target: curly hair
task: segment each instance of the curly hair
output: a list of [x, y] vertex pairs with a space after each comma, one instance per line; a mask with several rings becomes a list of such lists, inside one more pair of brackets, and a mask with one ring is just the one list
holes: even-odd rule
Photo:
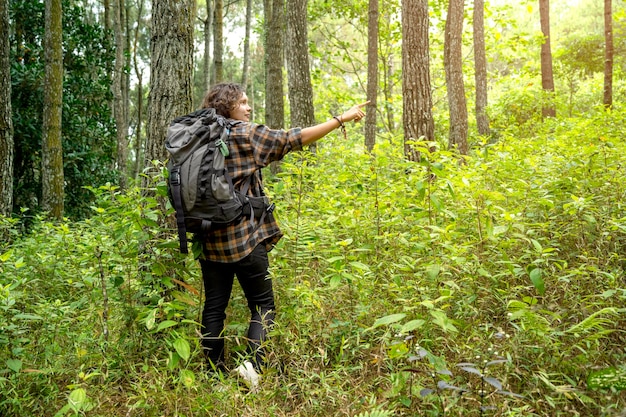
[[215, 108], [216, 113], [225, 117], [230, 117], [230, 113], [234, 109], [244, 93], [244, 89], [241, 85], [234, 83], [221, 83], [213, 86], [205, 95], [202, 106], [204, 108]]

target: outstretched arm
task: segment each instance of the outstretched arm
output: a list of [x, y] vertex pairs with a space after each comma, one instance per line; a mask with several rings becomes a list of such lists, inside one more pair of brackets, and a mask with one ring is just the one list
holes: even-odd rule
[[342, 123], [346, 123], [353, 120], [356, 122], [361, 120], [366, 115], [362, 109], [370, 103], [368, 101], [354, 106], [341, 115], [314, 126], [301, 129], [302, 143], [304, 146], [309, 145], [325, 136], [336, 128], [340, 127]]

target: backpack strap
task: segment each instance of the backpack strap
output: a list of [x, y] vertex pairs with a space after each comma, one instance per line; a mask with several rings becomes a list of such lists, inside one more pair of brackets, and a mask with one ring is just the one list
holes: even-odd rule
[[179, 240], [180, 244], [180, 252], [184, 254], [188, 254], [188, 245], [186, 233], [185, 219], [181, 194], [180, 170], [180, 166], [174, 166], [169, 175], [169, 181], [170, 183], [176, 216]]

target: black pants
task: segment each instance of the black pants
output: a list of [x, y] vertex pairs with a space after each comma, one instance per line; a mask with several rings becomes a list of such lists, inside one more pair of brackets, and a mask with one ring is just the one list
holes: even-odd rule
[[249, 343], [249, 352], [254, 355], [255, 365], [258, 368], [263, 365], [264, 357], [261, 347], [262, 342], [266, 339], [267, 330], [274, 324], [275, 306], [271, 279], [268, 274], [269, 261], [265, 245], [259, 244], [250, 255], [235, 263], [222, 263], [204, 260], [200, 261], [203, 276], [205, 291], [205, 301], [202, 319], [202, 344], [212, 365], [217, 368], [223, 367], [224, 361], [224, 341], [223, 334], [227, 308], [231, 294], [234, 278], [236, 276], [244, 292], [251, 315], [247, 336]]

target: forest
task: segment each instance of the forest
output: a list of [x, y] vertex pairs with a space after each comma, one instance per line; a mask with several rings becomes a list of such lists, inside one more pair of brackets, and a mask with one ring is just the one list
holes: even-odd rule
[[[422, 416], [540, 416], [625, 417], [626, 405], [626, 3], [612, 0], [93, 0], [0, 0], [0, 417], [125, 416], [336, 416], [359, 417]], [[208, 372], [200, 341], [204, 288], [197, 255], [180, 253], [174, 211], [168, 199], [165, 136], [171, 120], [199, 108], [208, 88], [223, 81], [240, 83], [248, 94], [253, 121], [278, 130], [316, 125], [368, 100], [365, 118], [262, 170], [265, 188], [284, 236], [269, 254], [277, 317], [264, 346], [268, 358], [258, 390], [250, 390], [235, 374]], [[232, 369], [244, 358], [249, 313], [243, 291], [235, 284], [226, 316], [226, 365]]]

